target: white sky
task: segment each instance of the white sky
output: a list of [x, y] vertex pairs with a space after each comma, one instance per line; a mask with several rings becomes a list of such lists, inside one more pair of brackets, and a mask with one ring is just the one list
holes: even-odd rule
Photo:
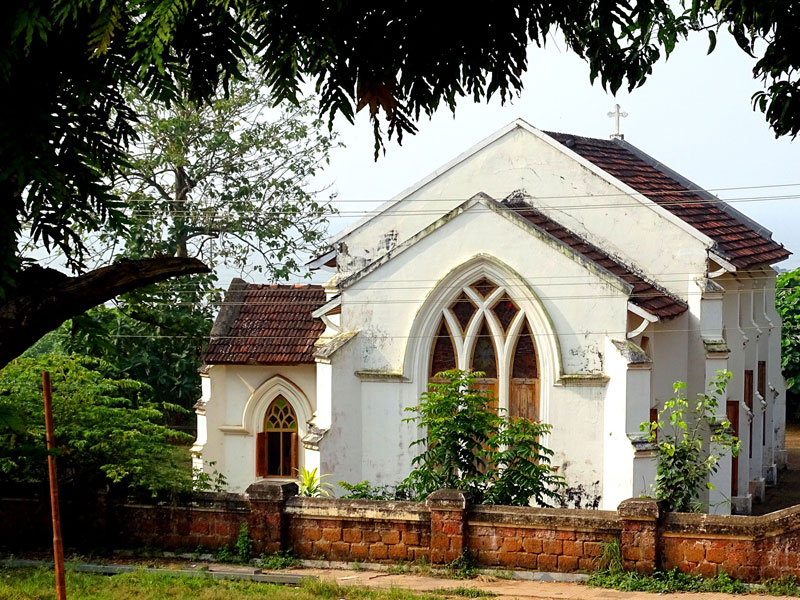
[[[598, 84], [590, 85], [588, 65], [560, 44], [529, 51], [530, 64], [521, 96], [503, 107], [497, 99], [488, 104], [475, 104], [469, 99], [461, 99], [454, 118], [448, 110], [441, 110], [430, 120], [420, 121], [418, 135], [405, 138], [403, 146], [388, 142], [386, 154], [374, 163], [372, 129], [365, 114], [359, 114], [355, 126], [340, 118], [336, 126], [346, 147], [335, 151], [322, 179], [337, 192], [340, 210], [370, 210], [409, 186], [477, 142], [519, 117], [540, 128], [606, 139], [615, 126], [607, 114], [617, 101], [630, 116], [622, 120], [621, 128], [626, 140], [706, 189], [799, 183], [796, 187], [714, 192], [723, 198], [800, 194], [800, 143], [784, 139], [776, 140], [761, 113], [753, 111], [749, 99], [761, 84], [752, 78], [752, 60], [739, 50], [729, 36], [720, 34], [716, 51], [707, 57], [707, 38], [701, 35], [679, 44], [669, 61], [660, 63], [644, 86], [630, 93], [620, 92], [616, 99]], [[773, 238], [796, 254], [777, 266], [790, 269], [800, 265], [799, 199], [733, 203], [735, 207], [773, 231]], [[355, 218], [333, 217], [330, 227], [331, 235], [351, 222]]]

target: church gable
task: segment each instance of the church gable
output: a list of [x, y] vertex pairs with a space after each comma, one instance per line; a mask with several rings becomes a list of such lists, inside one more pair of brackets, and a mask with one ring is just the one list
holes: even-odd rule
[[687, 304], [610, 255], [560, 224], [554, 221], [526, 202], [524, 194], [513, 194], [502, 202], [498, 202], [484, 194], [478, 194], [441, 218], [435, 223], [419, 232], [398, 247], [378, 258], [358, 272], [339, 282], [340, 289], [345, 289], [371, 273], [400, 254], [411, 248], [423, 239], [454, 219], [476, 207], [492, 210], [511, 220], [514, 224], [561, 248], [562, 252], [578, 262], [589, 263], [595, 267], [595, 273], [618, 280], [628, 291], [631, 302], [659, 319], [668, 319], [681, 314], [687, 310]]
[[[481, 142], [378, 209], [374, 214], [342, 232], [333, 239], [333, 250], [323, 261], [330, 266], [335, 259], [340, 272], [351, 274], [432, 223], [480, 190], [498, 199], [520, 189], [535, 198], [540, 209], [586, 239], [644, 271], [658, 274], [704, 270], [708, 250], [740, 269], [782, 261], [791, 254], [772, 240], [770, 232], [622, 140], [604, 140], [538, 131], [520, 119]], [[667, 252], [642, 253], [656, 235]], [[688, 256], [691, 264], [676, 265], [679, 258]], [[586, 219], [586, 214], [603, 214], [602, 219]], [[585, 209], [603, 208], [603, 213], [587, 213]], [[686, 293], [667, 284], [674, 293]]]

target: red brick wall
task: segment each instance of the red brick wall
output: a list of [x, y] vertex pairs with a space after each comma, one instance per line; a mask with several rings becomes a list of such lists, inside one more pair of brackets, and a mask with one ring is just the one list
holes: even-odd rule
[[[193, 550], [200, 545], [208, 549], [218, 549], [236, 541], [242, 522], [249, 524], [250, 509], [248, 504], [241, 499], [237, 502], [205, 502], [191, 506], [182, 506], [131, 504], [124, 504], [114, 508], [115, 517], [118, 524], [120, 540], [128, 547], [140, 547], [147, 546], [156, 547], [166, 550]], [[251, 534], [254, 539], [263, 536], [263, 530], [250, 527]]]
[[511, 569], [524, 569], [561, 572], [590, 571], [594, 569], [596, 557], [600, 555], [602, 542], [617, 539], [621, 533], [615, 512], [605, 511], [544, 509], [533, 509], [517, 507], [474, 507], [469, 514], [467, 533], [468, 549], [481, 565]]
[[340, 561], [357, 560], [361, 562], [392, 563], [427, 559], [430, 540], [430, 516], [424, 505], [407, 502], [377, 502], [361, 500], [335, 500], [336, 511], [331, 511], [331, 499], [293, 498], [286, 503], [286, 510], [290, 517], [288, 528], [288, 543], [300, 558]]
[[[431, 495], [426, 503], [296, 498], [294, 485], [262, 483], [252, 486], [246, 495], [202, 493], [185, 505], [109, 502], [100, 498], [94, 506], [65, 499], [62, 505], [65, 546], [73, 549], [86, 540], [86, 547], [134, 548], [148, 546], [171, 550], [194, 550], [199, 544], [212, 551], [235, 541], [242, 523], [247, 523], [257, 554], [291, 548], [300, 558], [381, 563], [427, 560], [437, 566], [451, 561], [467, 549], [480, 567], [570, 572], [592, 570], [605, 542], [619, 539], [625, 568], [647, 573], [658, 567], [711, 576], [722, 570], [747, 582], [790, 574], [800, 575], [800, 506], [759, 517], [672, 514], [662, 515], [658, 503], [643, 498], [624, 501], [617, 511], [593, 511], [485, 506], [468, 507], [461, 493], [446, 489]], [[8, 550], [25, 549], [27, 542], [46, 549], [51, 543], [48, 499], [0, 498], [0, 545]]]
[[660, 525], [659, 549], [662, 566], [667, 569], [678, 567], [681, 571], [712, 577], [721, 571], [741, 580], [753, 581], [790, 575], [800, 576], [800, 505], [763, 516], [755, 517], [739, 516], [735, 517], [681, 514], [668, 514]]

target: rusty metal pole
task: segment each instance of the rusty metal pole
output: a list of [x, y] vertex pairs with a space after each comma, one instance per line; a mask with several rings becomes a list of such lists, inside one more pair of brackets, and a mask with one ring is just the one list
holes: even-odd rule
[[42, 372], [45, 418], [48, 468], [50, 487], [50, 493], [53, 529], [54, 560], [56, 580], [56, 591], [58, 600], [66, 600], [65, 578], [63, 548], [61, 534], [61, 526], [55, 456], [51, 453], [55, 445], [52, 411], [52, 390], [49, 372]]

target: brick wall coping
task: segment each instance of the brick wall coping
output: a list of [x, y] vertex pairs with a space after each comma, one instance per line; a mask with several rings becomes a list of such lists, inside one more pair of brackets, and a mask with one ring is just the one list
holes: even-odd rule
[[691, 513], [666, 513], [661, 526], [661, 535], [668, 537], [703, 537], [728, 538], [732, 537], [749, 540], [776, 536], [787, 532], [800, 530], [800, 506], [795, 506], [759, 516], [740, 516], [697, 514]]
[[471, 507], [468, 514], [467, 523], [471, 526], [501, 525], [523, 528], [599, 532], [616, 534], [623, 530], [616, 511], [519, 507], [479, 505]]
[[[180, 504], [175, 504], [168, 502], [161, 502], [155, 503], [155, 505], [180, 510], [221, 511], [229, 511], [246, 512], [250, 510], [250, 504], [246, 496], [234, 493], [218, 492], [198, 492], [193, 494], [190, 500], [185, 501]], [[123, 503], [123, 506], [144, 508], [153, 507], [154, 503], [142, 502], [130, 500]]]
[[289, 514], [304, 518], [355, 520], [409, 521], [416, 522], [425, 522], [430, 521], [430, 510], [424, 503], [414, 502], [341, 499], [293, 497], [286, 501], [285, 512]]

